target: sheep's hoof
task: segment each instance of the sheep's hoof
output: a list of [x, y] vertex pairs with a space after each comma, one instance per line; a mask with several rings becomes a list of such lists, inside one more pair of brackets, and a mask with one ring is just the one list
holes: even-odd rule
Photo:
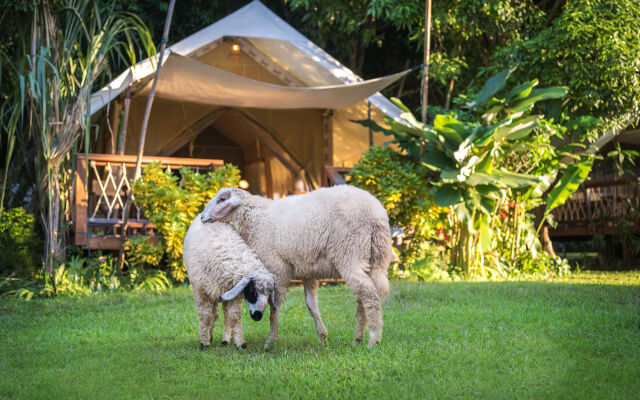
[[352, 343], [354, 345], [359, 345], [362, 341], [363, 338], [361, 337], [359, 337], [354, 338], [354, 339]]
[[204, 352], [205, 351], [210, 347], [207, 345], [201, 344], [200, 349], [200, 350]]
[[228, 341], [224, 340], [222, 342], [221, 340], [221, 344], [222, 346], [226, 346], [228, 345]]
[[379, 340], [377, 341], [369, 341], [368, 346], [369, 350], [370, 349], [376, 346], [379, 342]]
[[247, 347], [247, 343], [245, 342], [246, 343], [242, 343], [239, 347], [242, 349], [246, 349]]

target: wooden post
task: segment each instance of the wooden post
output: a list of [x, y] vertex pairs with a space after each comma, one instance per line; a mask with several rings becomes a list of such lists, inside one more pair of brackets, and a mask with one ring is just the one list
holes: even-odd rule
[[74, 197], [75, 197], [74, 206], [74, 223], [75, 239], [74, 244], [77, 246], [86, 246], [88, 241], [88, 226], [87, 222], [88, 196], [87, 188], [85, 185], [85, 176], [87, 171], [86, 162], [84, 155], [76, 155], [76, 162]]
[[592, 222], [592, 217], [590, 197], [590, 192], [583, 183], [581, 186], [582, 192], [583, 190], [585, 205], [585, 210], [586, 224], [587, 232], [591, 232], [589, 233], [592, 234], [596, 231], [592, 232], [591, 231], [594, 227], [593, 220]]
[[333, 110], [327, 109], [322, 111], [322, 127], [323, 149], [323, 157], [324, 165], [333, 165], [333, 120], [332, 122]]
[[128, 125], [128, 120], [130, 107], [131, 87], [129, 87], [126, 93], [126, 96], [124, 102], [124, 112], [122, 128], [117, 147], [117, 155], [124, 155], [125, 151], [126, 140]]
[[[373, 146], [374, 142], [373, 132], [370, 126], [369, 128], [369, 145], [370, 147]], [[367, 113], [368, 119], [371, 120], [371, 103], [368, 99], [367, 102], [368, 108]]]

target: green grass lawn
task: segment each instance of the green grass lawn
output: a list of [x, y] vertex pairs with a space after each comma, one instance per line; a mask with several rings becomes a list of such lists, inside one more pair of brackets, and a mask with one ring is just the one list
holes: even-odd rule
[[32, 301], [0, 300], [0, 398], [54, 399], [61, 398], [253, 398], [392, 398], [403, 399], [442, 398], [573, 398], [580, 399], [639, 398], [640, 386], [640, 272], [619, 274], [582, 274], [551, 282], [520, 282], [392, 283], [392, 293], [384, 306], [385, 325], [382, 343], [375, 349], [351, 345], [354, 326], [355, 299], [344, 286], [320, 288], [320, 306], [329, 334], [329, 346], [319, 346], [301, 288], [292, 288], [280, 316], [280, 340], [269, 352], [261, 349], [268, 332], [268, 318], [255, 323], [245, 314], [243, 323], [249, 347], [243, 351], [230, 347], [220, 347], [221, 319], [215, 328], [214, 343], [207, 352], [200, 353], [195, 308], [190, 288], [179, 288], [160, 294], [131, 293]]

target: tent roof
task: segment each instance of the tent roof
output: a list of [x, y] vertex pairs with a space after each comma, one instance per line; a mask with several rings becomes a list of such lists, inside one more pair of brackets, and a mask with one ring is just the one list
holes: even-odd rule
[[[344, 108], [359, 102], [382, 89], [401, 77], [405, 72], [366, 81], [328, 86], [304, 87], [292, 87], [271, 84], [246, 78], [176, 54], [170, 54], [162, 69], [161, 78], [158, 82], [156, 95], [165, 99], [203, 104], [242, 107], [283, 109], [318, 108]], [[150, 82], [141, 93], [147, 94], [150, 88]]]
[[[256, 0], [237, 11], [171, 46], [168, 50], [176, 55], [193, 58], [199, 50], [205, 49], [214, 42], [225, 37], [244, 37], [268, 56], [274, 62], [288, 71], [307, 86], [332, 86], [356, 83], [363, 80], [305, 37], [261, 3]], [[153, 75], [157, 57], [143, 61], [130, 68], [91, 97], [91, 114], [95, 113], [116, 97], [132, 84]], [[367, 98], [373, 105], [394, 119], [399, 120], [401, 110], [378, 92]], [[176, 57], [165, 57], [164, 66], [175, 61]]]

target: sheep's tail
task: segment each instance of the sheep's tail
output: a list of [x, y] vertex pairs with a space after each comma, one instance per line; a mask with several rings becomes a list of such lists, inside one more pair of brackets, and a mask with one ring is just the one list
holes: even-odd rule
[[388, 296], [390, 290], [388, 276], [388, 268], [391, 262], [398, 260], [397, 256], [393, 251], [390, 232], [388, 224], [374, 224], [371, 239], [371, 257], [370, 261], [372, 269], [371, 268], [370, 276], [377, 290], [380, 300]]

